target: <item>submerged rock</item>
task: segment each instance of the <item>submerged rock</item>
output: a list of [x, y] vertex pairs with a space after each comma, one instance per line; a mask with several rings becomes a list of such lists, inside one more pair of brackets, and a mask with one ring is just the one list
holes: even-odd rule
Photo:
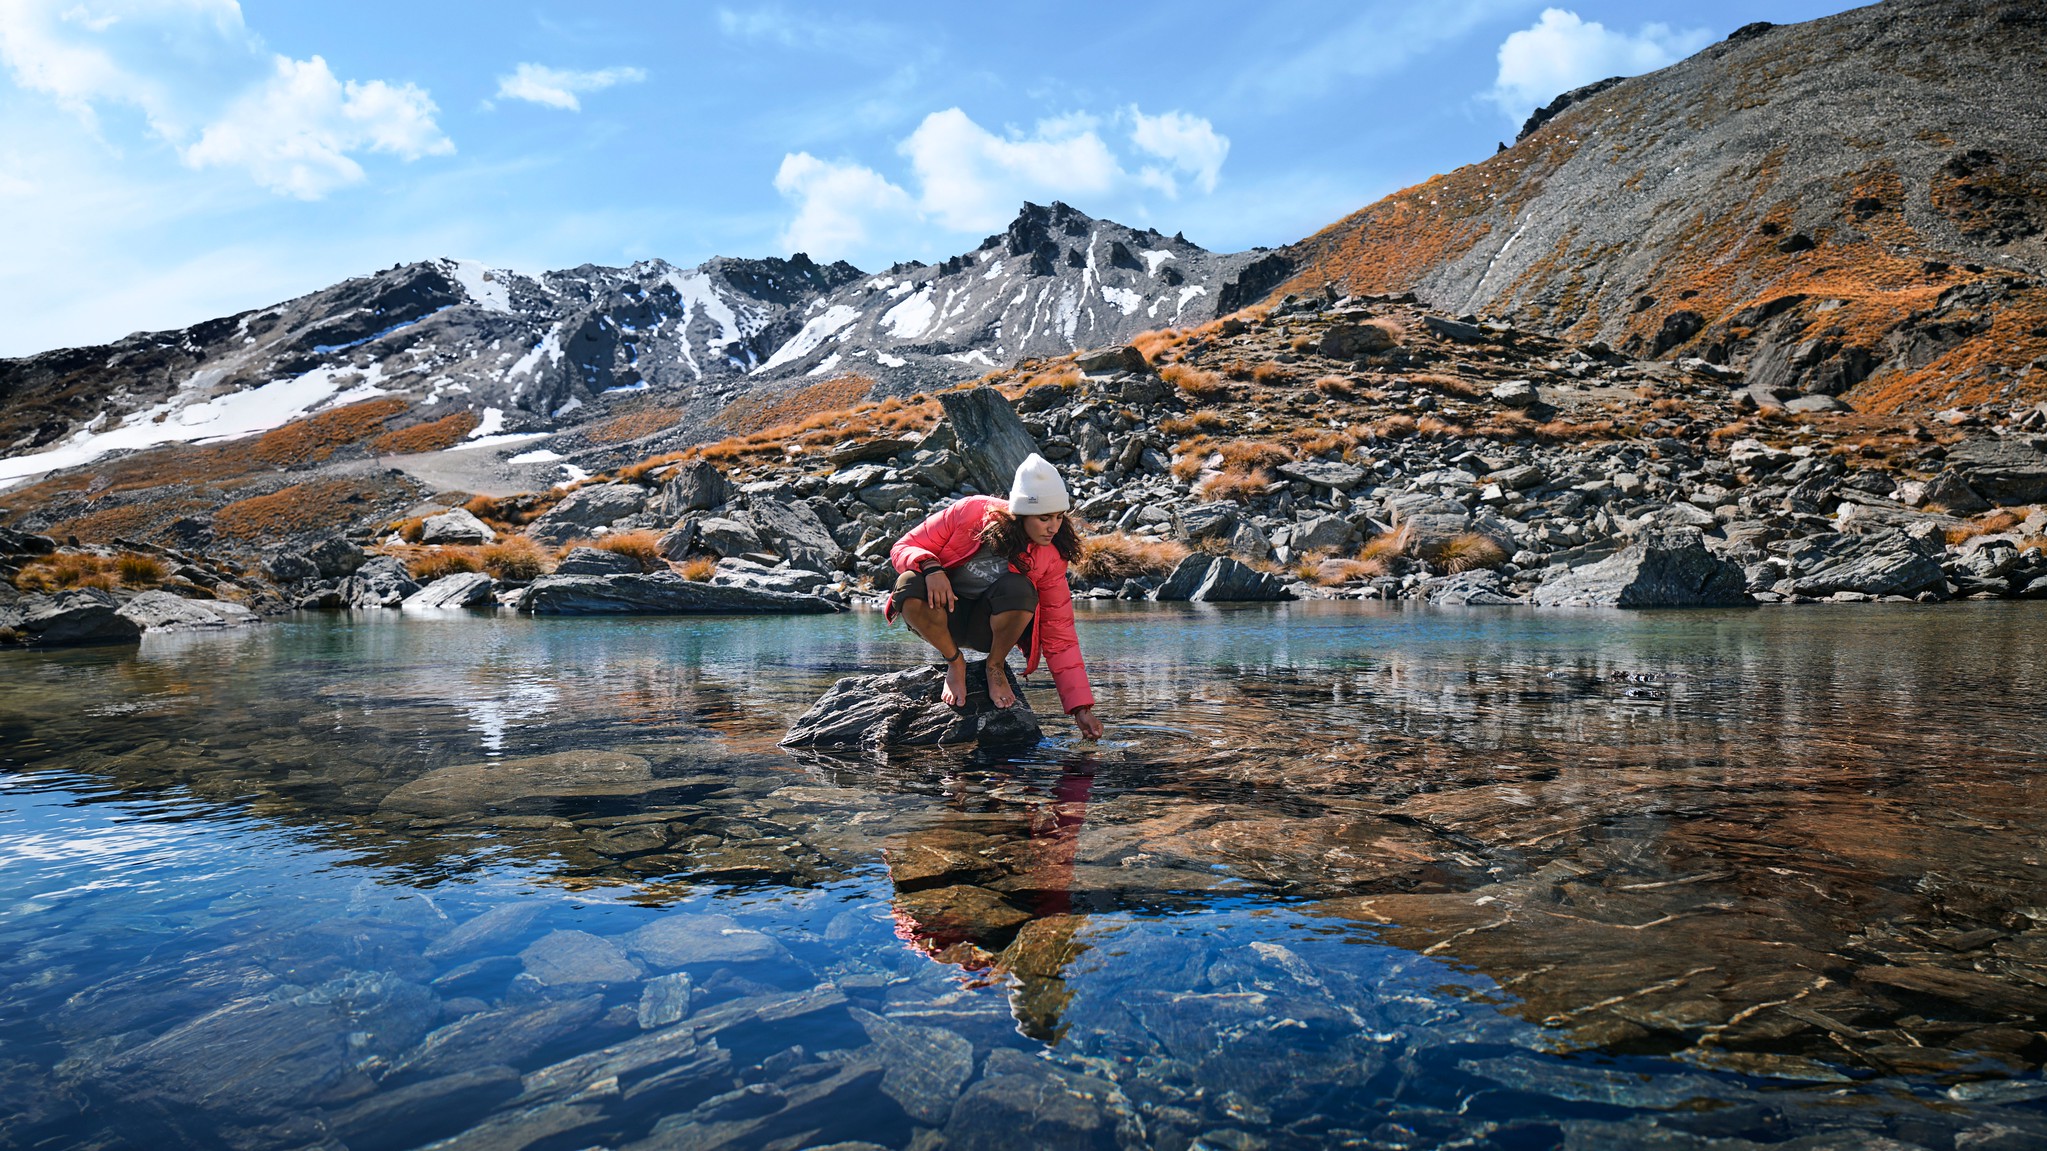
[[790, 728], [781, 745], [826, 750], [879, 752], [890, 746], [938, 745], [971, 742], [1034, 742], [1042, 736], [1039, 722], [1016, 678], [1005, 665], [1002, 670], [1016, 693], [1017, 705], [1007, 709], [995, 709], [988, 700], [986, 659], [968, 661], [966, 705], [957, 710], [941, 700], [944, 672], [940, 665], [926, 665], [895, 673], [842, 678]]
[[1743, 570], [1708, 551], [1699, 532], [1687, 529], [1666, 529], [1645, 534], [1622, 551], [1602, 561], [1555, 576], [1535, 589], [1532, 599], [1537, 606], [1673, 607], [1750, 605]]
[[670, 572], [639, 575], [585, 576], [545, 576], [530, 585], [519, 601], [519, 611], [534, 614], [579, 615], [611, 614], [820, 614], [838, 611], [838, 605], [822, 597], [692, 582]]

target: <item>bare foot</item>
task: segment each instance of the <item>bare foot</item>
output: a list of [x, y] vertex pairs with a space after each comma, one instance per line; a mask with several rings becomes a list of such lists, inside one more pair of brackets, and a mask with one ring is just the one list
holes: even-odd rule
[[963, 654], [957, 654], [948, 662], [945, 680], [941, 695], [942, 701], [949, 706], [959, 709], [965, 705], [967, 695], [965, 683], [966, 671], [966, 661]]
[[988, 677], [988, 693], [991, 705], [998, 709], [1008, 709], [1017, 703], [1015, 694], [1009, 684], [1006, 669], [998, 665], [991, 665]]

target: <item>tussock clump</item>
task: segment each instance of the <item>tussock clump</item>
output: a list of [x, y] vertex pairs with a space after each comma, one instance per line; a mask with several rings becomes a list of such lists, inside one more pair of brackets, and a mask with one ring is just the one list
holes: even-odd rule
[[679, 569], [681, 575], [687, 580], [694, 582], [708, 582], [716, 574], [717, 558], [709, 556], [697, 556], [682, 562]]
[[1450, 375], [1430, 373], [1413, 376], [1409, 381], [1412, 385], [1425, 388], [1438, 393], [1468, 399], [1475, 399], [1488, 394], [1488, 389], [1482, 384]]
[[1402, 414], [1385, 417], [1366, 426], [1367, 433], [1371, 438], [1394, 440], [1411, 438], [1418, 433], [1418, 423], [1414, 417]]
[[2014, 510], [2000, 508], [1987, 513], [1970, 522], [1946, 530], [1945, 537], [1948, 545], [1955, 546], [1977, 536], [1998, 534], [2007, 531], [2023, 522], [2024, 517]]
[[480, 419], [475, 413], [465, 410], [431, 421], [381, 434], [372, 441], [372, 447], [381, 454], [410, 454], [445, 450], [458, 443], [479, 425]]
[[1301, 580], [1327, 587], [1388, 575], [1389, 565], [1385, 559], [1336, 558], [1322, 552], [1310, 552], [1299, 558], [1293, 567], [1294, 574]]
[[1351, 398], [1356, 392], [1356, 387], [1353, 381], [1346, 377], [1332, 374], [1319, 377], [1311, 383], [1314, 390], [1323, 395], [1337, 399]]
[[645, 437], [667, 429], [679, 422], [683, 414], [680, 410], [666, 407], [653, 407], [620, 415], [586, 432], [586, 438], [597, 444], [621, 443]]
[[115, 560], [105, 557], [82, 553], [61, 553], [51, 556], [40, 557], [23, 566], [14, 579], [15, 587], [25, 592], [47, 593], [76, 588], [93, 588], [112, 591], [118, 582]]
[[1189, 553], [1189, 548], [1175, 541], [1156, 539], [1116, 532], [1089, 536], [1083, 539], [1080, 554], [1074, 565], [1075, 573], [1088, 582], [1098, 584], [1119, 583], [1126, 579], [1166, 575]]
[[510, 536], [497, 543], [487, 545], [480, 549], [479, 560], [484, 571], [501, 581], [513, 583], [528, 583], [551, 570], [551, 559], [538, 543], [526, 536]]
[[115, 571], [120, 583], [129, 586], [148, 586], [161, 583], [168, 575], [167, 566], [159, 557], [135, 552], [124, 552], [115, 558]]
[[1210, 478], [1201, 488], [1201, 498], [1211, 502], [1230, 500], [1246, 503], [1265, 494], [1274, 481], [1271, 473], [1263, 468], [1231, 467]]
[[1219, 374], [1184, 364], [1172, 364], [1158, 369], [1160, 378], [1195, 400], [1220, 400], [1229, 394], [1228, 381]]
[[1222, 443], [1216, 449], [1226, 468], [1242, 470], [1271, 467], [1290, 462], [1294, 457], [1293, 452], [1283, 445], [1268, 441], [1246, 440], [1235, 440]]
[[1482, 534], [1468, 532], [1457, 535], [1444, 544], [1438, 558], [1448, 572], [1452, 574], [1474, 570], [1496, 568], [1507, 559], [1506, 552], [1497, 542]]
[[1250, 377], [1255, 383], [1270, 384], [1288, 381], [1293, 377], [1291, 371], [1283, 365], [1273, 361], [1263, 361], [1251, 368]]
[[632, 559], [638, 563], [642, 572], [663, 570], [667, 565], [658, 544], [659, 534], [651, 530], [637, 530], [606, 535], [594, 544], [596, 548]]
[[1204, 409], [1182, 416], [1168, 417], [1160, 421], [1158, 428], [1164, 434], [1174, 436], [1185, 436], [1195, 433], [1219, 431], [1230, 426], [1231, 421], [1219, 412]]
[[414, 580], [424, 584], [451, 575], [478, 571], [481, 565], [475, 549], [468, 547], [451, 547], [434, 548], [415, 556], [407, 562], [407, 571]]
[[387, 528], [389, 532], [398, 536], [406, 543], [417, 544], [423, 539], [424, 527], [424, 517], [414, 516], [395, 521]]

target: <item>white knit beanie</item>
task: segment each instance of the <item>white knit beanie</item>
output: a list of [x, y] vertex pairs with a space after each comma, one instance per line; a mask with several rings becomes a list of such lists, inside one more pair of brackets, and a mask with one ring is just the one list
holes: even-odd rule
[[1015, 474], [1008, 502], [1009, 511], [1014, 515], [1038, 515], [1066, 511], [1072, 505], [1060, 476], [1051, 464], [1037, 453], [1031, 453], [1019, 467]]

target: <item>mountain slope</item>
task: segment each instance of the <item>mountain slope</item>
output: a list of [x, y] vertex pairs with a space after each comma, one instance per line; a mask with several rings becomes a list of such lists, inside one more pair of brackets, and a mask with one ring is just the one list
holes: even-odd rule
[[2047, 395], [2047, 290], [2047, 68], [2047, 9], [2032, 0], [1895, 0], [1795, 26], [1752, 25], [1680, 64], [1583, 93], [1503, 153], [1390, 196], [1282, 252], [1292, 271], [1281, 291], [1413, 292], [1446, 311], [1487, 313], [1645, 357], [1699, 357], [1740, 368], [1763, 390], [1833, 393], [1874, 412], [2036, 400]]
[[59, 350], [0, 364], [0, 484], [129, 450], [258, 434], [310, 414], [384, 396], [406, 400], [390, 427], [435, 424], [445, 433], [420, 442], [433, 447], [499, 433], [545, 435], [600, 418], [620, 402], [656, 401], [674, 424], [704, 421], [744, 396], [783, 389], [781, 381], [856, 372], [896, 395], [957, 381], [1021, 359], [1122, 342], [1143, 330], [1211, 316], [1269, 285], [1237, 281], [1261, 254], [1216, 255], [1184, 240], [1101, 221], [1057, 203], [1025, 206], [1011, 226], [970, 252], [933, 265], [905, 264], [873, 278], [843, 262], [820, 266], [808, 258], [716, 259], [687, 270], [654, 259], [623, 268], [585, 266], [532, 277], [446, 259], [398, 266], [273, 306], [165, 333], [140, 333], [104, 347]]

